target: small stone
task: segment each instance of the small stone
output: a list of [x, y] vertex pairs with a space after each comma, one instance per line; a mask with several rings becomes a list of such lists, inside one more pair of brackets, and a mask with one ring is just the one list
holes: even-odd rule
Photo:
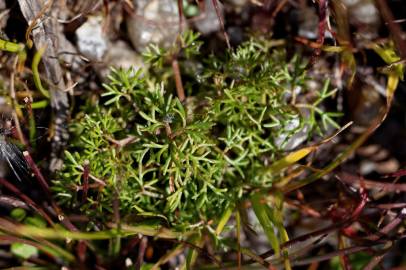
[[143, 63], [141, 55], [130, 48], [131, 47], [122, 41], [118, 41], [111, 45], [105, 57], [105, 61], [108, 65], [113, 67], [126, 69], [133, 68], [137, 70], [144, 67], [144, 63]]
[[[142, 0], [140, 1], [134, 1], [136, 8], [136, 10], [134, 14], [126, 19], [127, 26], [130, 39], [135, 48], [140, 52], [144, 52], [150, 44], [155, 44], [161, 47], [168, 48], [175, 42], [176, 38], [180, 31], [180, 23], [177, 2], [173, 0], [156, 0], [148, 1]], [[184, 18], [182, 22], [186, 22]]]
[[102, 60], [103, 57], [107, 49], [107, 39], [105, 35], [102, 30], [102, 17], [89, 17], [88, 21], [76, 30], [77, 44], [80, 52], [86, 57], [92, 60], [98, 61]]
[[350, 1], [348, 0], [343, 3], [346, 5], [348, 11], [350, 23], [356, 27], [357, 31], [356, 38], [361, 39], [370, 40], [376, 38], [378, 35], [379, 28], [381, 23], [380, 15], [374, 1], [369, 0]]
[[[198, 31], [205, 35], [215, 32], [220, 31], [221, 27], [220, 21], [217, 15], [215, 7], [212, 0], [205, 0], [204, 5], [205, 9], [204, 10], [200, 15], [201, 19], [197, 20], [194, 24]], [[218, 7], [220, 11], [223, 22], [224, 20], [224, 10], [223, 6], [220, 2], [216, 0], [217, 2]]]
[[365, 24], [374, 24], [379, 23], [379, 13], [376, 7], [373, 3], [366, 3], [361, 5], [357, 5], [354, 11], [352, 12], [356, 13], [358, 21]]

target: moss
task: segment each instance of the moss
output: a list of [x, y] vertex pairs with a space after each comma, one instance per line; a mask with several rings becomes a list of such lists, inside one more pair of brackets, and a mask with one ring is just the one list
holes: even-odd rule
[[[197, 36], [189, 31], [181, 40], [180, 45], [166, 51], [153, 47], [145, 55], [151, 65], [148, 70], [113, 70], [105, 87], [105, 91], [95, 104], [87, 104], [72, 122], [72, 145], [66, 155], [65, 167], [54, 184], [53, 189], [60, 202], [73, 208], [79, 208], [87, 215], [103, 222], [111, 221], [113, 201], [119, 200], [121, 217], [130, 220], [154, 216], [179, 229], [185, 229], [194, 224], [206, 224], [213, 220], [217, 222], [226, 209], [250, 195], [252, 189], [260, 187], [270, 187], [276, 176], [264, 169], [286, 153], [286, 144], [297, 134], [306, 130], [306, 136], [313, 137], [315, 132], [323, 129], [318, 122], [334, 123], [329, 114], [322, 112], [321, 101], [329, 96], [328, 87], [310, 99], [300, 99], [306, 105], [299, 108], [292, 98], [299, 88], [302, 97], [307, 93], [305, 65], [297, 56], [287, 62], [285, 51], [269, 47], [265, 41], [250, 41], [223, 56], [211, 56], [204, 60], [199, 53], [200, 43]], [[170, 60], [175, 54], [182, 67], [194, 66], [182, 73], [188, 79], [185, 84], [186, 92], [190, 94], [183, 103], [171, 94], [176, 90], [171, 78]], [[88, 162], [91, 176], [105, 181], [106, 186], [97, 186], [91, 178], [91, 188], [86, 196], [82, 191], [84, 167]], [[316, 121], [327, 117], [328, 121]]]

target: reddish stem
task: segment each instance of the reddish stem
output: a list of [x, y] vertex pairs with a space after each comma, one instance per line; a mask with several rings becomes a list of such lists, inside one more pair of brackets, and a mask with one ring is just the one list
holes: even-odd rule
[[27, 151], [24, 151], [23, 154], [27, 162], [40, 184], [42, 188], [46, 194], [52, 206], [52, 207], [56, 213], [60, 222], [69, 230], [74, 231], [78, 231], [78, 230], [69, 220], [63, 213], [56, 203], [53, 201], [49, 186], [41, 172], [35, 163], [30, 155]]
[[228, 49], [231, 49], [231, 47], [228, 35], [225, 30], [224, 22], [221, 16], [220, 9], [218, 5], [218, 4], [217, 0], [212, 0], [212, 3], [215, 9], [216, 13], [217, 16], [220, 23], [221, 29], [225, 38]]
[[41, 214], [41, 216], [45, 218], [50, 225], [54, 225], [53, 221], [52, 220], [47, 213], [46, 213], [32, 200], [27, 196], [24, 194], [16, 187], [5, 179], [1, 178], [0, 179], [0, 184], [2, 185], [15, 194], [19, 197], [28, 205], [33, 209], [39, 213]]
[[388, 26], [400, 55], [402, 59], [406, 59], [406, 43], [403, 38], [402, 39], [403, 34], [402, 30], [399, 24], [395, 23], [395, 19], [389, 7], [388, 6], [387, 1], [383, 0], [377, 0], [376, 3], [380, 11], [383, 18]]
[[364, 185], [365, 190], [366, 189], [376, 189], [389, 192], [406, 192], [406, 184], [397, 184], [385, 182], [381, 182], [363, 179], [362, 180], [357, 176], [352, 175], [347, 173], [339, 173], [338, 175], [341, 181], [354, 185], [358, 187], [362, 185]]
[[83, 168], [84, 168], [83, 171], [83, 190], [82, 203], [86, 202], [87, 198], [87, 196], [89, 188], [89, 180], [90, 170], [89, 163], [88, 161], [84, 163]]
[[24, 151], [23, 153], [24, 157], [28, 164], [31, 169], [39, 182], [42, 188], [48, 197], [51, 198], [51, 195], [49, 186], [47, 182], [37, 166], [33, 160], [31, 156], [28, 151]]
[[172, 61], [172, 66], [174, 74], [175, 81], [177, 93], [179, 99], [182, 103], [185, 99], [185, 94], [182, 81], [179, 65], [178, 61], [177, 60], [175, 56]]
[[183, 31], [183, 5], [182, 0], [178, 0], [177, 2], [178, 6], [179, 22], [179, 33], [182, 33]]

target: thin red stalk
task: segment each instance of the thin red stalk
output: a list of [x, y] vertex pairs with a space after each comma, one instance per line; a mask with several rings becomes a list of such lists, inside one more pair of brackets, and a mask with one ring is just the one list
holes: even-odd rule
[[[319, 239], [322, 239], [330, 233], [339, 229], [343, 226], [347, 225], [347, 223], [342, 222], [338, 222], [325, 228], [306, 234], [290, 240], [281, 244], [281, 249], [286, 248], [288, 249], [301, 244], [302, 243], [309, 240], [309, 239], [314, 238], [316, 239], [315, 242], [320, 241]], [[273, 249], [270, 250], [260, 255], [261, 258], [265, 259], [275, 254]], [[248, 263], [252, 263], [253, 261], [251, 260], [246, 262]]]
[[386, 254], [386, 253], [382, 254], [381, 254], [373, 257], [369, 263], [362, 269], [366, 270], [371, 270], [375, 269], [375, 268], [382, 260]]
[[384, 175], [383, 178], [395, 177], [399, 177], [404, 176], [406, 175], [406, 169], [404, 169], [393, 173]]
[[[318, 36], [317, 43], [321, 46], [323, 45], [327, 22], [327, 17], [328, 1], [326, 0], [319, 0], [319, 17], [318, 32]], [[321, 52], [321, 49], [319, 48], [318, 47], [315, 51], [315, 56], [319, 56]]]
[[[201, 254], [203, 255], [217, 264], [220, 268], [221, 269], [225, 269], [223, 263], [216, 257], [207, 252], [206, 250], [192, 243], [186, 241], [173, 239], [166, 239], [169, 241], [177, 243], [181, 243], [188, 247], [189, 247], [197, 251]], [[268, 265], [265, 261], [263, 265], [267, 267]]]
[[389, 223], [382, 228], [378, 233], [367, 237], [366, 239], [372, 241], [376, 241], [382, 237], [383, 236], [385, 236], [395, 228], [405, 219], [406, 215], [406, 208], [401, 209], [401, 213]]
[[[378, 189], [383, 191], [394, 192], [406, 192], [406, 184], [397, 184], [382, 182], [374, 181], [370, 180], [362, 179], [362, 184], [364, 185], [365, 189]], [[341, 181], [354, 185], [359, 187], [361, 185], [361, 181], [359, 177], [346, 173], [342, 172], [344, 173], [339, 173], [338, 175]]]
[[134, 4], [133, 4], [132, 0], [124, 0], [123, 3], [123, 8], [125, 12], [131, 16], [133, 16], [135, 12]]
[[107, 32], [108, 30], [111, 19], [110, 12], [109, 13], [110, 9], [109, 2], [108, 0], [103, 0], [103, 6], [104, 18], [103, 28], [103, 32]]
[[118, 196], [118, 192], [116, 191], [114, 192], [113, 205], [113, 209], [114, 221], [116, 224], [117, 229], [120, 229], [120, 219], [121, 221], [120, 214], [120, 202]]
[[89, 163], [88, 161], [83, 164], [83, 188], [82, 203], [86, 202], [87, 198], [87, 196], [89, 188], [89, 182], [90, 168]]
[[359, 203], [353, 212], [351, 216], [351, 219], [354, 220], [358, 218], [362, 211], [365, 207], [368, 201], [368, 195], [365, 191], [363, 187], [361, 187], [360, 190], [361, 199]]
[[54, 224], [52, 220], [46, 212], [41, 209], [38, 205], [27, 196], [24, 194], [16, 187], [5, 179], [1, 178], [0, 179], [0, 184], [2, 185], [15, 194], [19, 197], [29, 206], [40, 214], [41, 214], [41, 216], [45, 218], [49, 224], [53, 226]]
[[[319, 240], [323, 238], [318, 236], [327, 235], [332, 232], [349, 226], [355, 220], [356, 220], [364, 208], [367, 201], [367, 197], [365, 192], [361, 192], [361, 200], [351, 215], [345, 219], [341, 221], [336, 222], [331, 225], [319, 230], [303, 235], [281, 244], [281, 248], [291, 248], [294, 246], [299, 245], [304, 242], [312, 238], [317, 239], [313, 242], [321, 241]], [[270, 250], [260, 255], [261, 257], [265, 259], [270, 256], [274, 255], [274, 250]]]
[[308, 215], [316, 218], [320, 218], [321, 216], [321, 214], [319, 212], [312, 208], [299, 202], [288, 199], [285, 199], [285, 201], [287, 204], [299, 209], [303, 212]]
[[221, 15], [220, 9], [218, 5], [217, 0], [212, 0], [212, 3], [215, 9], [216, 13], [217, 16], [220, 23], [221, 28], [226, 41], [226, 42], [228, 49], [231, 49], [231, 47], [228, 35], [225, 30], [224, 22]]
[[87, 243], [82, 240], [80, 240], [76, 248], [77, 255], [79, 259], [79, 261], [83, 264], [86, 260]]
[[68, 230], [73, 231], [79, 231], [70, 221], [68, 218], [61, 210], [56, 204], [53, 200], [51, 200], [51, 204], [53, 209], [54, 209], [57, 215], [59, 220]]
[[283, 0], [281, 1], [280, 1], [274, 10], [271, 15], [271, 18], [272, 20], [275, 19], [275, 18], [280, 11], [286, 4], [289, 0]]
[[236, 221], [237, 227], [236, 231], [237, 247], [237, 269], [240, 270], [241, 270], [242, 262], [241, 242], [241, 219], [239, 211], [236, 214]]
[[146, 250], [148, 242], [148, 238], [144, 236], [141, 240], [141, 241], [139, 245], [137, 260], [136, 261], [134, 267], [136, 270], [140, 270], [142, 265], [144, 261], [145, 250]]
[[14, 208], [22, 208], [28, 210], [29, 208], [26, 203], [11, 196], [4, 195], [0, 195], [0, 205], [4, 205], [13, 207]]
[[400, 208], [404, 208], [406, 207], [406, 203], [392, 203], [388, 204], [380, 204], [375, 206], [376, 208], [389, 210], [391, 209]]
[[184, 246], [188, 246], [196, 250], [205, 256], [209, 259], [213, 261], [218, 265], [219, 265], [221, 269], [224, 269], [224, 267], [221, 261], [219, 260], [214, 256], [201, 247], [198, 246], [192, 243], [184, 241], [181, 242], [184, 244], [186, 245]]
[[329, 260], [334, 257], [340, 256], [347, 255], [371, 249], [371, 247], [369, 246], [353, 246], [355, 247], [351, 247], [338, 250], [326, 254], [315, 256], [311, 258], [300, 260], [295, 261], [291, 261], [293, 266], [307, 265], [315, 262], [319, 262]]
[[[340, 261], [344, 270], [352, 270], [352, 269], [348, 255], [344, 254], [345, 255], [340, 256]], [[339, 235], [339, 248], [344, 247], [344, 241], [345, 241], [342, 236], [343, 235]]]
[[39, 169], [33, 160], [31, 156], [28, 151], [24, 151], [23, 153], [24, 157], [28, 164], [31, 169], [39, 182], [42, 188], [48, 197], [51, 198], [51, 195], [49, 186]]
[[124, 257], [128, 255], [130, 251], [131, 251], [140, 243], [141, 239], [139, 236], [134, 236], [136, 237], [131, 238], [128, 243], [121, 251], [122, 256], [124, 256]]
[[179, 32], [182, 33], [183, 31], [183, 12], [184, 14], [183, 9], [183, 2], [182, 0], [178, 0], [177, 2], [178, 6], [179, 23]]
[[105, 16], [108, 16], [110, 8], [109, 7], [109, 1], [107, 0], [103, 0], [103, 11], [105, 14]]
[[402, 59], [406, 59], [406, 42], [402, 39], [403, 34], [400, 25], [394, 22], [395, 20], [386, 0], [376, 0], [376, 3], [379, 9], [384, 20], [388, 26], [400, 55]]
[[69, 230], [74, 231], [78, 231], [78, 230], [68, 219], [63, 213], [56, 203], [53, 201], [51, 193], [48, 185], [44, 177], [39, 169], [27, 151], [24, 151], [23, 153], [26, 160], [31, 169], [45, 192], [51, 204], [57, 215], [60, 222]]
[[344, 266], [344, 270], [352, 270], [351, 264], [350, 263], [349, 258], [347, 254], [345, 254], [341, 256], [342, 262], [342, 266]]
[[174, 74], [175, 81], [177, 93], [177, 95], [180, 101], [183, 102], [185, 99], [185, 94], [182, 81], [179, 65], [177, 60], [175, 56], [172, 61], [172, 66]]

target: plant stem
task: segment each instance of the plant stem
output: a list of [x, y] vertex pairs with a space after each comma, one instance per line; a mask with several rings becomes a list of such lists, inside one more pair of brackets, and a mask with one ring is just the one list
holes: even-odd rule
[[176, 86], [177, 95], [180, 101], [183, 102], [185, 99], [185, 94], [181, 77], [178, 60], [175, 57], [172, 61], [172, 67], [173, 69]]

